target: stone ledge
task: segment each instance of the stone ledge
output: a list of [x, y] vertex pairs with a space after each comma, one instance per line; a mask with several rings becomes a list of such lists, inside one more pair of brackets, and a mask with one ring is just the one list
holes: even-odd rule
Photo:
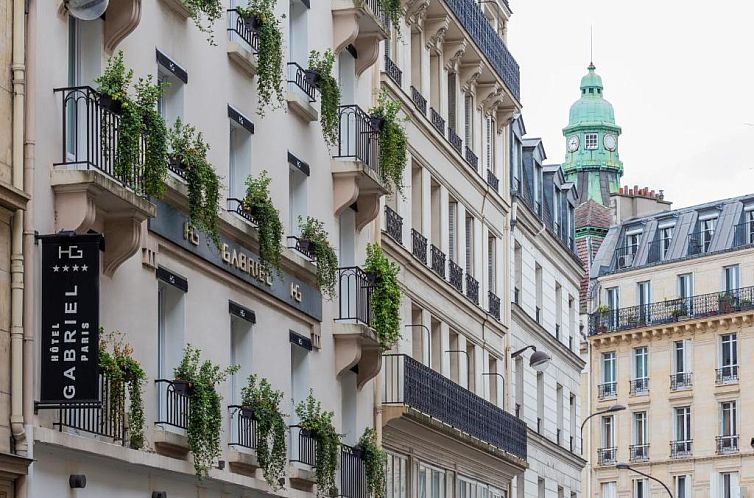
[[246, 448], [233, 446], [229, 446], [229, 450], [227, 460], [231, 471], [234, 472], [252, 477], [256, 477], [256, 471], [259, 467], [257, 456], [252, 450]]
[[158, 452], [177, 458], [185, 458], [190, 450], [187, 434], [173, 431], [156, 425], [153, 432], [153, 442]]
[[227, 53], [229, 58], [238, 65], [240, 69], [247, 73], [250, 77], [254, 77], [257, 73], [258, 67], [258, 63], [257, 56], [237, 42], [231, 41], [227, 41]]
[[287, 91], [287, 101], [289, 109], [295, 114], [301, 118], [306, 122], [314, 122], [319, 120], [319, 113], [315, 107], [306, 99], [299, 95], [294, 91]]

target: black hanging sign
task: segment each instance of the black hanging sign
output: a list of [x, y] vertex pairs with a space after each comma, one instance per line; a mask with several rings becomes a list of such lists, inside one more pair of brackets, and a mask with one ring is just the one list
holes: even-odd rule
[[99, 253], [102, 241], [101, 234], [59, 234], [42, 237], [42, 257], [41, 392], [39, 405], [44, 405], [99, 402], [98, 360], [99, 308]]

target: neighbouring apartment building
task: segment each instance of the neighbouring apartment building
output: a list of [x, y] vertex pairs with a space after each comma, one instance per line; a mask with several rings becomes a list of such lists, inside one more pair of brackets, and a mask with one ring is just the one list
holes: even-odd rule
[[591, 268], [591, 293], [587, 352], [591, 368], [589, 403], [595, 413], [617, 403], [628, 407], [625, 411], [601, 414], [590, 421], [592, 441], [585, 455], [593, 463], [589, 496], [604, 498], [627, 496], [638, 498], [664, 493], [658, 484], [615, 466], [624, 462], [668, 484], [676, 498], [706, 497], [723, 498], [747, 496], [753, 492], [754, 466], [750, 446], [754, 425], [746, 421], [745, 410], [752, 402], [749, 382], [753, 373], [745, 360], [753, 346], [750, 336], [754, 315], [754, 198], [751, 194], [671, 211], [668, 202], [646, 189], [624, 189], [615, 197], [618, 223], [610, 227]]
[[[513, 290], [511, 311], [512, 337], [512, 400], [515, 414], [527, 424], [529, 469], [515, 481], [515, 498], [575, 498], [581, 491], [581, 472], [585, 463], [580, 454], [581, 442], [579, 431], [581, 411], [580, 380], [584, 362], [577, 353], [580, 343], [579, 290], [582, 272], [581, 262], [575, 253], [575, 235], [574, 212], [578, 197], [575, 185], [566, 181], [560, 165], [544, 165], [545, 151], [541, 138], [522, 138], [526, 131], [521, 117], [511, 126], [511, 166], [513, 213], [511, 224], [511, 286]], [[550, 358], [545, 369], [530, 365], [534, 352], [547, 354]]]

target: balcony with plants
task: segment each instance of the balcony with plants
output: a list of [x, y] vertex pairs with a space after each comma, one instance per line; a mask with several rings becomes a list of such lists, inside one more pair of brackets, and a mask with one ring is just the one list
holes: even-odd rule
[[373, 65], [378, 59], [380, 42], [389, 38], [391, 34], [391, 30], [397, 32], [402, 12], [400, 0], [331, 0], [331, 4], [333, 24], [333, 43], [334, 51], [338, 53], [350, 45], [354, 47], [359, 55], [355, 65], [356, 75], [360, 76], [365, 70]]

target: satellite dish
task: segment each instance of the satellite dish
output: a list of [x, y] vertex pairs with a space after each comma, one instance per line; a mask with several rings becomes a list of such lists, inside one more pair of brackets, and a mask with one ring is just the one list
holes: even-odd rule
[[70, 14], [74, 17], [81, 20], [88, 21], [94, 20], [100, 18], [104, 13], [108, 6], [109, 0], [66, 0], [66, 6]]

